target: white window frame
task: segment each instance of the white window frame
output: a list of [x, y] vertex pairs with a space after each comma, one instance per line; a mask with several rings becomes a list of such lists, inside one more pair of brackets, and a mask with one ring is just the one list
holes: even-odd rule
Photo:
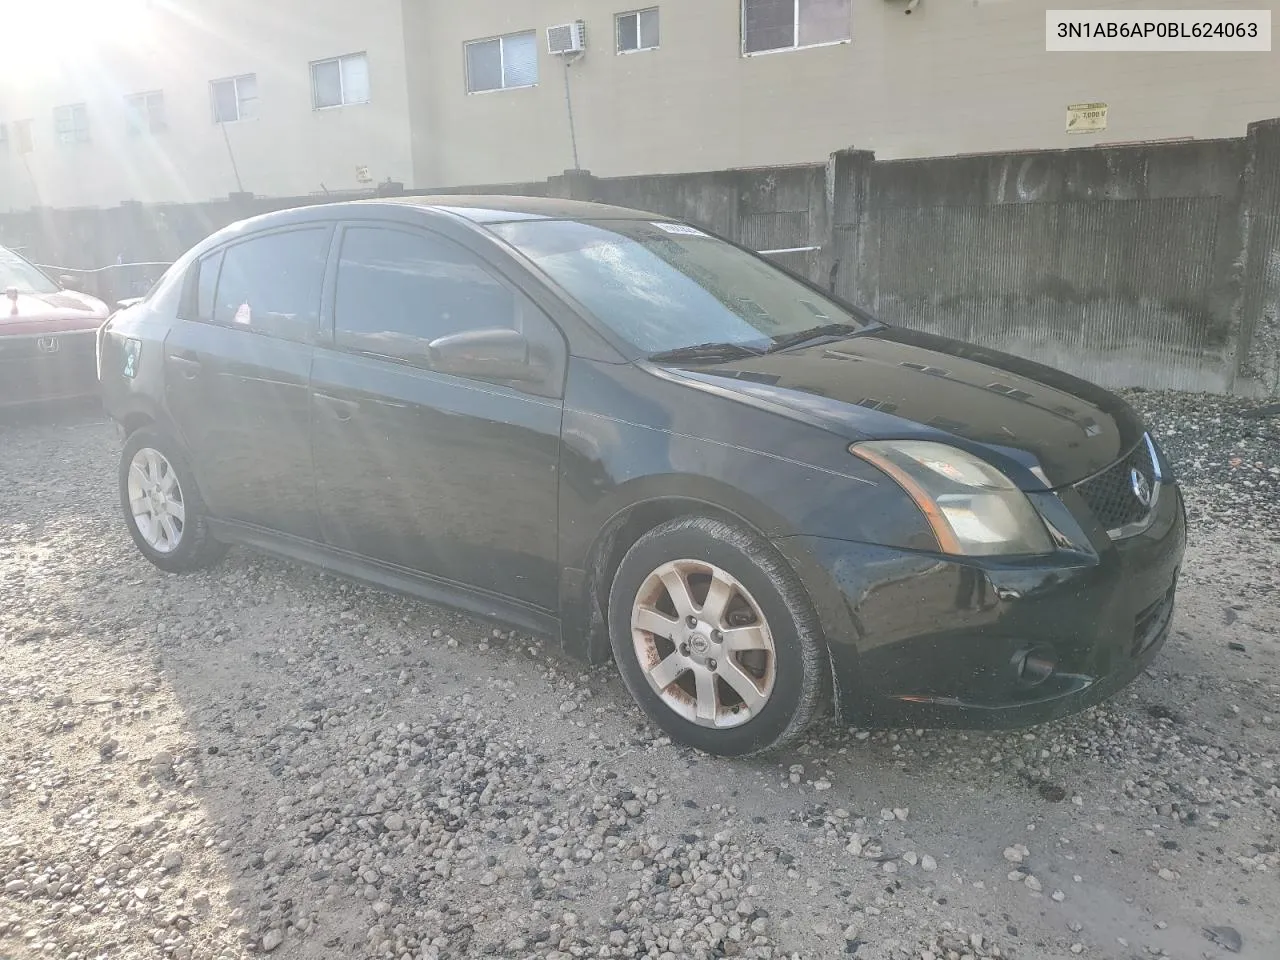
[[852, 43], [852, 10], [854, 3], [850, 2], [850, 38], [804, 44], [799, 44], [800, 26], [800, 0], [793, 0], [793, 32], [792, 45], [751, 52], [746, 51], [746, 10], [747, 0], [739, 0], [740, 16], [740, 49], [742, 57], [748, 58]]
[[[365, 99], [361, 100], [348, 100], [343, 71], [343, 62], [358, 59], [364, 61], [366, 81], [369, 77], [369, 72], [367, 50], [310, 62], [309, 66], [311, 79], [313, 110], [327, 110], [350, 106], [367, 104], [371, 102], [371, 83]], [[338, 68], [340, 96], [340, 103], [321, 106], [317, 101], [316, 68], [330, 64], [336, 64]]]
[[[255, 93], [254, 100], [260, 100], [256, 90], [257, 78], [257, 73], [247, 73], [229, 77], [220, 78], [210, 81], [209, 85], [211, 110], [214, 124], [235, 123], [256, 119], [256, 117], [246, 118], [242, 115], [243, 100], [240, 95], [240, 85], [242, 81], [252, 79], [255, 84]], [[215, 89], [218, 84], [233, 84], [236, 101], [236, 117], [231, 120], [223, 120], [218, 118], [217, 111], [217, 101]]]
[[[87, 103], [83, 102], [59, 105], [54, 108], [55, 134], [58, 144], [62, 146], [72, 146], [79, 143], [87, 143], [91, 141]], [[70, 128], [70, 139], [66, 138], [60, 127], [62, 120], [61, 112], [66, 110], [71, 121]], [[84, 121], [83, 125], [76, 124], [77, 110]]]
[[[538, 86], [538, 80], [528, 84], [506, 85], [505, 54], [505, 45], [501, 42], [510, 37], [519, 37], [533, 35], [535, 64], [538, 67], [539, 81], [541, 76], [540, 65], [537, 60], [539, 54], [538, 31], [534, 30], [517, 30], [505, 34], [471, 40], [464, 43], [464, 78], [467, 95], [478, 95], [496, 93], [512, 90], [528, 89]], [[501, 86], [479, 90], [471, 90], [470, 60], [467, 56], [467, 48], [477, 44], [494, 42], [499, 41], [500, 59], [500, 76], [503, 82]]]
[[[640, 15], [651, 12], [658, 13], [658, 5], [645, 8], [623, 12], [615, 15], [615, 52], [619, 55], [638, 53], [660, 49], [661, 41], [661, 18], [659, 14], [659, 42], [651, 46], [645, 46], [641, 45]], [[619, 24], [626, 18], [634, 18], [636, 22], [637, 47], [625, 50], [621, 48], [621, 42], [619, 32]]]
[[[126, 107], [129, 112], [127, 122], [130, 135], [135, 136], [154, 135], [168, 130], [163, 90], [152, 90], [130, 95], [125, 98]], [[160, 106], [160, 122], [158, 126], [153, 122], [152, 98], [157, 98]], [[138, 125], [136, 122], [140, 116], [145, 125]]]
[[0, 122], [0, 152], [8, 152], [10, 146], [9, 125], [5, 122]]

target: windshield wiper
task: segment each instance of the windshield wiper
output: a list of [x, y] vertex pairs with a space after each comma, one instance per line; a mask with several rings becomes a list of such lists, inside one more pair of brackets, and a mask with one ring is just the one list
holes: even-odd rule
[[805, 345], [821, 340], [833, 338], [843, 338], [863, 330], [863, 327], [843, 322], [836, 322], [818, 326], [791, 334], [775, 337], [768, 351], [770, 353]]
[[676, 362], [705, 360], [709, 361], [742, 359], [746, 357], [759, 356], [764, 350], [739, 343], [725, 342], [707, 342], [650, 354], [646, 359], [658, 362]]

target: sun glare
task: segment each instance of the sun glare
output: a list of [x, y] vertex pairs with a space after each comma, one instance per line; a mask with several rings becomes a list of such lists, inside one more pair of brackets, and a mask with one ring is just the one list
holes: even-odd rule
[[0, 67], [31, 69], [49, 68], [56, 69], [74, 66], [77, 59], [142, 38], [148, 29], [148, 13], [153, 0], [0, 0], [0, 26], [3, 30], [6, 50], [0, 58]]

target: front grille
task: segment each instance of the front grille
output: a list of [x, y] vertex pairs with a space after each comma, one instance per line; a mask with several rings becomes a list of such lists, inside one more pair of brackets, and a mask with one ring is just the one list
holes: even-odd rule
[[[40, 346], [41, 337], [0, 337], [0, 405], [90, 394], [97, 390], [96, 362], [93, 332], [57, 335], [57, 351], [49, 352]], [[50, 339], [44, 337], [47, 348]]]
[[[1093, 477], [1075, 484], [1074, 488], [1103, 527], [1109, 531], [1144, 521], [1149, 514], [1158, 484], [1156, 468], [1145, 436], [1125, 457]], [[1152, 492], [1152, 498], [1144, 503], [1134, 491], [1133, 472], [1138, 472], [1146, 482], [1146, 489]]]

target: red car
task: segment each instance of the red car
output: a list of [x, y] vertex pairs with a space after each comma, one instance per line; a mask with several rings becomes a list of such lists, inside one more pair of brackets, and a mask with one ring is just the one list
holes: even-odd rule
[[13, 251], [0, 246], [0, 408], [94, 396], [98, 391], [95, 350], [97, 331], [109, 314], [107, 305], [96, 298], [66, 290], [37, 267]]

